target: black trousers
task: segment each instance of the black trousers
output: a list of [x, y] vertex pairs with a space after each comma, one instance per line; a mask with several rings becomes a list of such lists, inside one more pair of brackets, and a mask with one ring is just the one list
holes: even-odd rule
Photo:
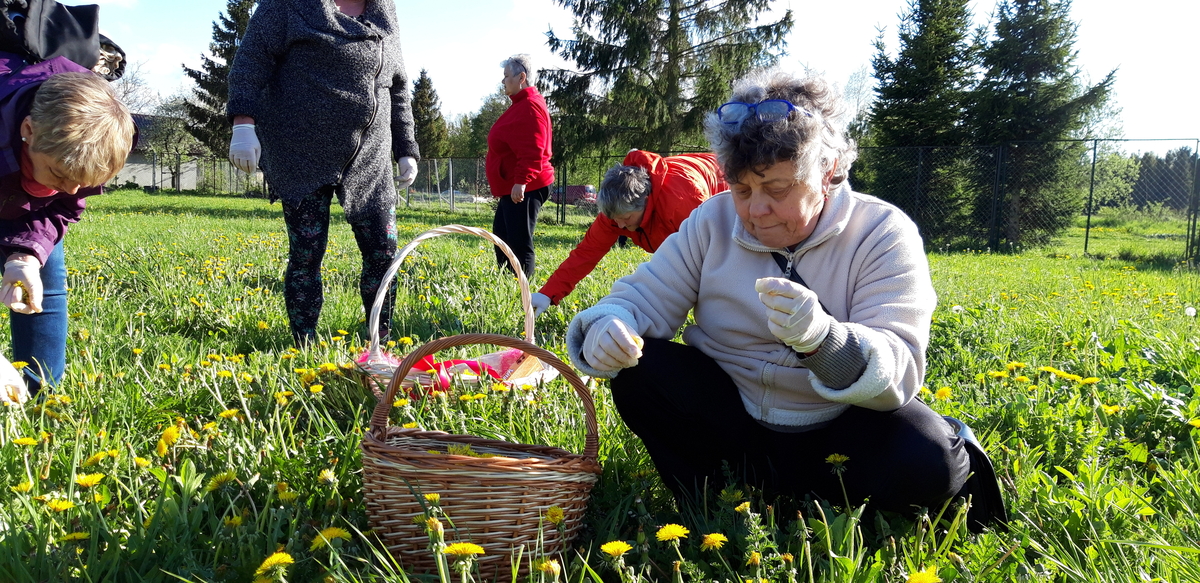
[[767, 496], [783, 495], [801, 498], [808, 494], [837, 503], [844, 501], [842, 487], [827, 457], [834, 453], [848, 456], [842, 475], [850, 504], [859, 504], [869, 497], [871, 508], [911, 514], [914, 506], [935, 507], [956, 495], [968, 477], [970, 461], [962, 438], [955, 435], [944, 419], [916, 398], [898, 410], [882, 412], [854, 406], [819, 428], [799, 433], [779, 432], [761, 425], [746, 412], [735, 384], [715, 361], [695, 348], [664, 340], [647, 339], [638, 366], [622, 370], [611, 382], [613, 400], [624, 422], [642, 439], [663, 480], [681, 502], [692, 498], [704, 487], [717, 492], [726, 484], [721, 462], [728, 462], [737, 480], [763, 487]]
[[[510, 195], [500, 196], [493, 224], [492, 232], [508, 245], [520, 263], [526, 277], [532, 279], [535, 268], [535, 253], [533, 245], [533, 234], [541, 207], [549, 197], [549, 186], [526, 192], [522, 203], [514, 203]], [[498, 264], [502, 267], [506, 266], [515, 273], [507, 258], [497, 246], [496, 255]]]

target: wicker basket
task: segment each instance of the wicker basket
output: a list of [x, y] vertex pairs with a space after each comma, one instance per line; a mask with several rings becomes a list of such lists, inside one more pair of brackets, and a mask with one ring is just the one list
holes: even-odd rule
[[[411, 352], [400, 365], [410, 367], [420, 359], [446, 348], [483, 343], [519, 349], [556, 368], [569, 381], [583, 405], [586, 429], [585, 449], [580, 456], [555, 447], [511, 443], [466, 435], [388, 426], [393, 400], [403, 385], [395, 375], [371, 416], [371, 428], [362, 442], [364, 499], [372, 529], [405, 570], [411, 573], [433, 572], [436, 568], [424, 525], [413, 520], [424, 515], [423, 494], [437, 493], [451, 524], [446, 525], [447, 542], [474, 542], [486, 550], [477, 560], [486, 580], [500, 572], [509, 573], [511, 552], [523, 544], [526, 555], [539, 547], [542, 554], [561, 552], [580, 528], [591, 490], [601, 470], [597, 461], [598, 429], [592, 396], [577, 374], [552, 353], [522, 340], [499, 335], [466, 334], [434, 340]], [[450, 444], [469, 444], [474, 452], [495, 456], [484, 458], [444, 453]], [[552, 505], [564, 511], [563, 533], [543, 519]], [[523, 561], [521, 572], [527, 572], [528, 561]]]
[[[371, 334], [371, 341], [365, 354], [358, 364], [360, 370], [363, 374], [363, 381], [378, 397], [381, 392], [380, 386], [388, 384], [396, 372], [398, 359], [385, 354], [382, 348], [378, 325], [386, 295], [407, 256], [423, 241], [447, 234], [466, 234], [480, 237], [496, 245], [506, 256], [513, 266], [520, 264], [509, 247], [500, 239], [489, 231], [473, 227], [452, 224], [428, 230], [415, 238], [398, 253], [384, 276], [370, 313], [368, 328]], [[533, 343], [535, 317], [531, 301], [531, 293], [525, 273], [518, 269], [517, 274], [524, 317], [524, 336], [526, 341]], [[527, 357], [512, 368], [525, 378], [548, 380], [557, 374], [555, 369], [546, 363]], [[433, 385], [434, 379], [428, 372], [405, 369], [403, 386], [410, 390], [419, 385], [427, 388]], [[516, 380], [518, 376], [514, 375], [503, 380]]]

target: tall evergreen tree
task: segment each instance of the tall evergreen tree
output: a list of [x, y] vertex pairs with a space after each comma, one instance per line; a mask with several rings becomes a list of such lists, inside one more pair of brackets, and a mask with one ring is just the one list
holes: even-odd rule
[[967, 187], [961, 162], [963, 150], [954, 147], [964, 142], [963, 116], [964, 100], [972, 85], [976, 53], [970, 40], [971, 16], [967, 0], [910, 0], [899, 27], [899, 48], [895, 58], [889, 57], [882, 33], [876, 41], [876, 54], [873, 60], [877, 97], [870, 110], [870, 145], [887, 148], [864, 151], [863, 161], [873, 170], [865, 190], [900, 205], [918, 223], [927, 241], [940, 243], [961, 233]]
[[790, 10], [776, 22], [756, 23], [769, 6], [771, 0], [725, 0], [703, 3], [692, 0], [628, 0], [601, 3], [594, 0], [555, 0], [574, 14], [574, 39], [559, 38], [552, 30], [547, 33], [549, 47], [576, 64], [578, 71], [546, 70], [543, 78], [551, 89], [547, 98], [555, 113], [556, 154], [577, 154], [584, 150], [643, 148], [665, 153], [682, 146], [700, 144], [703, 118], [728, 96], [730, 82], [752, 69], [776, 62], [794, 22]]
[[225, 110], [228, 99], [228, 73], [241, 39], [244, 35], [252, 11], [258, 0], [227, 0], [226, 11], [218, 16], [218, 20], [213, 22], [213, 34], [209, 49], [214, 58], [203, 54], [200, 69], [183, 68], [185, 73], [197, 86], [193, 96], [185, 101], [183, 106], [189, 119], [188, 130], [195, 138], [215, 153], [224, 151], [228, 146], [232, 130], [226, 118]]
[[[1069, 19], [1070, 0], [1003, 0], [997, 7], [994, 36], [981, 53], [983, 79], [969, 97], [968, 125], [976, 141], [996, 145], [997, 160], [979, 165], [978, 180], [983, 184], [1000, 186], [1001, 204], [977, 204], [977, 220], [989, 226], [991, 244], [998, 247], [1002, 240], [1011, 248], [1043, 243], [1067, 227], [1084, 207], [1084, 143], [1055, 141], [1082, 138], [1090, 114], [1107, 102], [1115, 75], [1115, 70], [1091, 87], [1081, 84], [1074, 47], [1077, 25]], [[1002, 172], [995, 171], [998, 162]]]
[[445, 157], [449, 152], [449, 145], [447, 124], [441, 112], [439, 99], [426, 70], [422, 69], [418, 78], [413, 85], [412, 109], [415, 137], [423, 158], [436, 158]]

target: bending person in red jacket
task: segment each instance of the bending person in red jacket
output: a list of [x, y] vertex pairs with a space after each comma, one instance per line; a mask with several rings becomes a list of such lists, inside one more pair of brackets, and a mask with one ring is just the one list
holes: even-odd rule
[[[528, 55], [520, 54], [503, 61], [503, 89], [513, 102], [493, 125], [487, 139], [488, 148], [485, 163], [487, 179], [493, 195], [499, 199], [492, 231], [512, 250], [527, 278], [532, 278], [535, 266], [533, 235], [540, 209], [549, 197], [549, 187], [554, 181], [554, 170], [550, 163], [552, 134], [551, 122], [545, 101], [533, 84], [535, 72]], [[518, 267], [509, 265], [506, 257], [497, 247], [496, 255], [499, 266], [508, 266], [515, 274]]]
[[577, 284], [591, 272], [621, 236], [626, 236], [647, 252], [655, 252], [667, 237], [677, 231], [683, 221], [706, 199], [728, 189], [714, 155], [706, 153], [681, 155], [664, 158], [652, 152], [633, 150], [625, 158], [622, 164], [613, 167], [606, 173], [597, 197], [598, 215], [580, 243], [550, 277], [539, 293], [533, 294], [533, 304], [539, 316], [551, 304], [557, 304], [574, 289]]

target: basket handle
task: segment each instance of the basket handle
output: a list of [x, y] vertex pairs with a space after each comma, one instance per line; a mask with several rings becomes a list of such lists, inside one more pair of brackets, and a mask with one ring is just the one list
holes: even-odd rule
[[[491, 242], [500, 248], [513, 266], [519, 266], [520, 262], [505, 242], [491, 232], [479, 228], [454, 224], [439, 227], [423, 232], [401, 249], [385, 273], [378, 290], [370, 313], [368, 326], [371, 336], [368, 355], [369, 361], [375, 361], [382, 358], [378, 326], [384, 302], [391, 285], [404, 261], [420, 242], [425, 240], [448, 234], [464, 234], [475, 235]], [[534, 342], [534, 315], [529, 284], [522, 269], [515, 270], [518, 279], [524, 316], [524, 332], [526, 341]]]
[[593, 399], [591, 393], [573, 369], [551, 352], [526, 341], [511, 337], [493, 334], [462, 334], [433, 340], [415, 349], [407, 355], [393, 374], [386, 393], [379, 401], [373, 412], [370, 423], [371, 429], [383, 431], [387, 426], [390, 412], [395, 398], [408, 371], [421, 359], [447, 348], [478, 344], [490, 344], [510, 348], [515, 348], [539, 359], [557, 369], [571, 384], [583, 405], [585, 413], [586, 434], [584, 456], [594, 460], [598, 454], [598, 427]]

